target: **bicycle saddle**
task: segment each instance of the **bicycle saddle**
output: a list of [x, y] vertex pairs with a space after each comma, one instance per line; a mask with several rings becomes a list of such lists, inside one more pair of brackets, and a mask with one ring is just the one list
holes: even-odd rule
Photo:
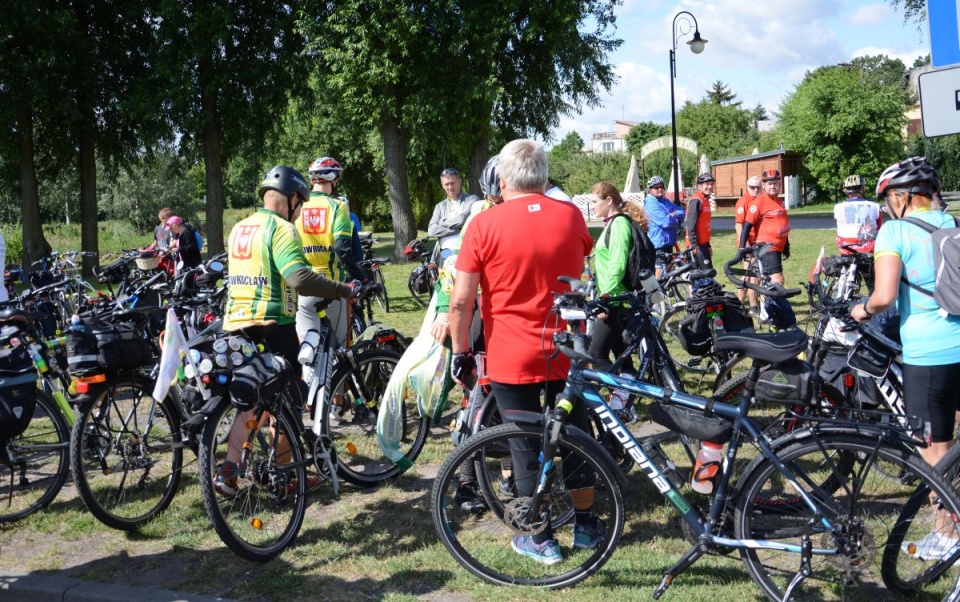
[[25, 325], [31, 323], [32, 321], [41, 317], [45, 317], [47, 315], [30, 312], [29, 313], [17, 308], [10, 308], [6, 309], [0, 310], [0, 323], [9, 322], [17, 322]]
[[807, 335], [801, 330], [796, 329], [773, 333], [733, 332], [721, 334], [716, 337], [714, 343], [714, 349], [721, 351], [729, 351], [743, 354], [753, 359], [760, 359], [775, 363], [792, 359], [805, 350], [807, 345]]

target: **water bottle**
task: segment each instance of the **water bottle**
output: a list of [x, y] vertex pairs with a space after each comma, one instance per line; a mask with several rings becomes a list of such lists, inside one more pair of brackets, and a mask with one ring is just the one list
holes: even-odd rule
[[664, 296], [657, 279], [652, 271], [644, 270], [644, 276], [641, 281], [641, 287], [651, 304], [655, 305], [660, 303]]
[[70, 323], [69, 330], [76, 332], [84, 332], [85, 329], [80, 317], [76, 314], [73, 314], [70, 319]]
[[305, 333], [298, 356], [298, 360], [301, 365], [309, 365], [313, 362], [319, 341], [320, 337], [320, 333], [315, 329], [310, 329]]
[[724, 444], [702, 441], [701, 446], [698, 452], [691, 483], [693, 490], [703, 494], [712, 494], [719, 480]]
[[27, 346], [29, 354], [38, 370], [42, 373], [46, 373], [48, 369], [47, 363], [39, 351], [41, 346], [32, 344]]

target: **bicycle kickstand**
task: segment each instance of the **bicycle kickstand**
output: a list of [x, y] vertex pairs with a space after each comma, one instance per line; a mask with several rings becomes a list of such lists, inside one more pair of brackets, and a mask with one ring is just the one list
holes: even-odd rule
[[674, 579], [682, 573], [700, 558], [704, 553], [704, 551], [699, 543], [695, 545], [686, 553], [665, 573], [660, 585], [653, 593], [653, 597], [656, 601], [663, 595]]
[[791, 581], [785, 591], [783, 602], [787, 602], [790, 598], [794, 589], [806, 578], [812, 574], [811, 562], [812, 552], [812, 542], [806, 529], [802, 535], [801, 548], [801, 566], [799, 571]]

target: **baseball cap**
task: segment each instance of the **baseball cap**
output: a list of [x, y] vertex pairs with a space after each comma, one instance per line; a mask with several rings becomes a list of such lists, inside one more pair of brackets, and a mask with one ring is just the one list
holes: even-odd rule
[[178, 216], [172, 216], [167, 220], [165, 225], [168, 228], [174, 225], [182, 225], [184, 220]]

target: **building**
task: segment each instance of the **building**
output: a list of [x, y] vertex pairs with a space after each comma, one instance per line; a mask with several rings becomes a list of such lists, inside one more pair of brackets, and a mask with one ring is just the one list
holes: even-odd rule
[[907, 121], [902, 132], [905, 139], [920, 133], [922, 133], [922, 120], [921, 109], [919, 99], [919, 88], [918, 79], [921, 74], [934, 70], [932, 65], [928, 64], [918, 68], [910, 69], [907, 76], [907, 84], [910, 95], [914, 102], [905, 112], [905, 116]]
[[588, 146], [584, 152], [594, 153], [623, 152], [627, 152], [626, 139], [628, 132], [639, 122], [625, 121], [619, 120], [615, 122], [615, 131], [611, 132], [593, 133]]
[[802, 165], [802, 157], [794, 151], [780, 149], [767, 152], [721, 160], [711, 162], [712, 173], [716, 179], [714, 197], [719, 208], [729, 208], [734, 206], [737, 200], [745, 191], [747, 178], [760, 174], [767, 169], [778, 169], [784, 178], [799, 175]]

